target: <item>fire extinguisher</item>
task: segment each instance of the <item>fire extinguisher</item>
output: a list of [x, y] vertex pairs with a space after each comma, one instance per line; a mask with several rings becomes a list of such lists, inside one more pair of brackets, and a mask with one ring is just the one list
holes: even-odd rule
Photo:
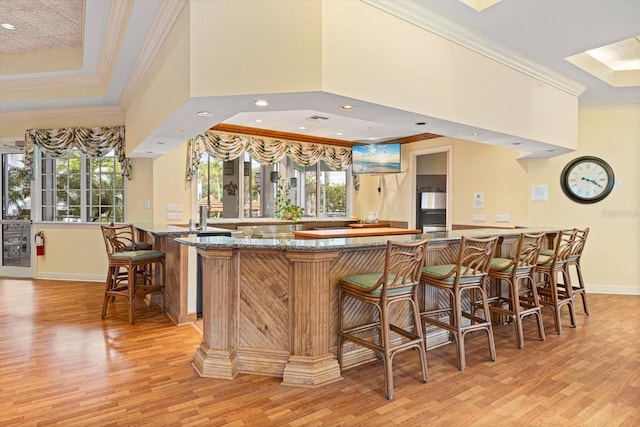
[[45, 248], [44, 244], [45, 238], [44, 233], [41, 231], [35, 234], [35, 236], [36, 252], [37, 256], [41, 256], [45, 255]]

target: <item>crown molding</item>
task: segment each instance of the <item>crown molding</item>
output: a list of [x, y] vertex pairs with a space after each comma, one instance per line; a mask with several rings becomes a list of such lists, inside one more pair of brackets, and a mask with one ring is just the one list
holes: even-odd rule
[[139, 55], [120, 98], [119, 105], [125, 110], [129, 107], [149, 68], [158, 51], [168, 35], [182, 10], [187, 2], [187, 0], [162, 0], [161, 4]]
[[36, 118], [39, 119], [53, 119], [74, 117], [95, 116], [122, 116], [124, 119], [124, 110], [118, 106], [108, 106], [104, 107], [83, 107], [59, 109], [22, 111], [16, 112], [7, 112], [2, 114], [2, 120], [7, 122], [14, 121], [28, 120]]
[[109, 80], [112, 74], [120, 48], [125, 30], [130, 16], [133, 2], [129, 1], [112, 1], [107, 22], [107, 28], [105, 34], [105, 38], [97, 71], [97, 75], [103, 84]]
[[578, 98], [585, 90], [585, 86], [530, 59], [523, 56], [518, 53], [490, 40], [486, 39], [462, 26], [451, 21], [419, 5], [414, 1], [380, 0], [361, 0], [366, 3], [448, 40], [540, 81], [564, 91]]

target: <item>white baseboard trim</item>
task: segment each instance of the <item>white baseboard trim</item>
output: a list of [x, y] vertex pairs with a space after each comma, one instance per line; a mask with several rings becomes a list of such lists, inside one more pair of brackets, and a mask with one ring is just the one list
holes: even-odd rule
[[589, 293], [610, 294], [629, 295], [640, 295], [640, 286], [628, 286], [624, 285], [620, 286], [612, 285], [585, 285], [586, 292]]
[[73, 281], [103, 282], [104, 283], [106, 279], [105, 275], [78, 274], [62, 273], [40, 273], [42, 274], [37, 274], [36, 279], [50, 280]]

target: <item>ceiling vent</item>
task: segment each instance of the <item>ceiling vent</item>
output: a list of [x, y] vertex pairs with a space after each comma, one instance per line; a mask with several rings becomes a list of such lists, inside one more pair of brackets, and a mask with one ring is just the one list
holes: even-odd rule
[[317, 115], [314, 115], [307, 118], [307, 120], [313, 121], [317, 121], [328, 120], [328, 117], [321, 116]]

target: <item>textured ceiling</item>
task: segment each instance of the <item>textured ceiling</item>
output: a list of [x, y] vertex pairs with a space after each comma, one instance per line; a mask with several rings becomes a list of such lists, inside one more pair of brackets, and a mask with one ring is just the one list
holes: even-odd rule
[[8, 23], [16, 26], [15, 30], [0, 29], [0, 54], [15, 53], [52, 49], [81, 47], [84, 28], [84, 0], [1, 0], [0, 5], [0, 24]]

